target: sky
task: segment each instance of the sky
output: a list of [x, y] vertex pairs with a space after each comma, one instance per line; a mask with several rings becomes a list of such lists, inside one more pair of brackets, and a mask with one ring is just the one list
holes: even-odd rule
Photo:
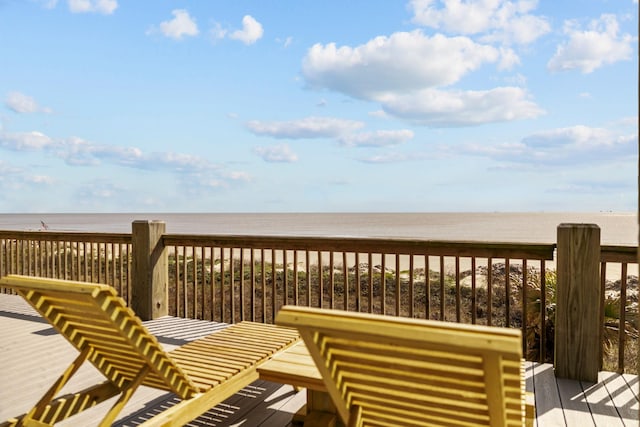
[[167, 1], [149, 0], [0, 0], [0, 212], [513, 212], [531, 211], [638, 212], [638, 0], [539, 1], [531, 0], [360, 0], [286, 1], [264, 0]]

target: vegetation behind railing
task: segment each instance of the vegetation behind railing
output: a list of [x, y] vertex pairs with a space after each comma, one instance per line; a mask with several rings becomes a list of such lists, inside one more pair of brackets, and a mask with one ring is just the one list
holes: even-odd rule
[[[490, 243], [384, 239], [311, 237], [218, 236], [165, 234], [161, 241], [168, 253], [169, 315], [233, 323], [244, 319], [271, 323], [280, 306], [289, 304], [461, 322], [521, 328], [523, 334], [523, 350], [529, 360], [553, 361], [553, 348], [555, 304], [554, 244]], [[35, 232], [0, 231], [0, 276], [13, 273], [108, 283], [131, 305], [132, 236], [128, 234]], [[634, 247], [602, 246], [601, 278], [603, 302], [603, 355], [605, 369], [620, 371], [636, 360], [633, 344], [637, 341], [637, 278], [627, 278], [627, 264], [637, 264]], [[620, 280], [608, 281], [607, 267], [617, 263], [621, 271]]]

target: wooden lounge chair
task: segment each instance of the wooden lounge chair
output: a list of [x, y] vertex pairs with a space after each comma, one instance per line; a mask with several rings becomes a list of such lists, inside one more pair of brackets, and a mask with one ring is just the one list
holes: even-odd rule
[[[239, 323], [166, 353], [153, 335], [149, 333], [139, 319], [109, 285], [11, 275], [0, 279], [1, 285], [16, 290], [80, 352], [77, 358], [27, 414], [8, 421], [0, 425], [51, 425], [117, 395], [120, 395], [99, 426], [110, 426], [138, 386], [143, 385], [175, 393], [182, 401], [148, 421], [144, 425], [180, 426], [192, 420], [259, 378], [255, 366], [300, 339], [295, 329], [250, 322]], [[78, 392], [56, 397], [61, 389], [85, 361], [89, 361], [106, 377], [107, 381]]]
[[[525, 423], [525, 393], [520, 331], [512, 329], [403, 318], [339, 311], [285, 306], [277, 313], [276, 324], [297, 327], [322, 377], [340, 418], [348, 426], [516, 426], [531, 425], [534, 411], [526, 411], [530, 419]], [[318, 414], [318, 420], [326, 420], [326, 414]], [[310, 414], [307, 419], [310, 424], [315, 423]]]

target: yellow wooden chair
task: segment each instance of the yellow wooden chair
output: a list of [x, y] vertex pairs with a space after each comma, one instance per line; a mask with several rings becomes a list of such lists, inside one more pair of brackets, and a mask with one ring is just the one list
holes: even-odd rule
[[[393, 317], [340, 311], [286, 306], [276, 316], [276, 324], [297, 327], [322, 376], [329, 394], [344, 424], [350, 426], [516, 426], [531, 425], [533, 416], [533, 407], [525, 412], [525, 392], [520, 331], [512, 329]], [[319, 414], [318, 419], [326, 419], [326, 414]]]
[[[6, 421], [3, 425], [51, 425], [119, 394], [120, 395], [99, 426], [110, 426], [138, 386], [143, 385], [172, 392], [183, 400], [148, 421], [143, 425], [182, 426], [258, 379], [256, 365], [300, 339], [297, 330], [252, 322], [242, 322], [180, 347], [169, 353], [165, 352], [154, 336], [149, 333], [140, 320], [110, 286], [98, 284], [11, 275], [0, 279], [0, 285], [16, 290], [81, 353], [77, 357], [28, 414]], [[56, 397], [62, 388], [85, 361], [89, 361], [106, 377], [107, 381], [77, 392]]]

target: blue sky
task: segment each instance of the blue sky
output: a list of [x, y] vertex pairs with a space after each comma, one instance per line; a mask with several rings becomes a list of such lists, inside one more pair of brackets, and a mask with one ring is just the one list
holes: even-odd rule
[[0, 0], [0, 212], [256, 212], [637, 211], [638, 201], [638, 0], [543, 1], [527, 0], [300, 1]]

